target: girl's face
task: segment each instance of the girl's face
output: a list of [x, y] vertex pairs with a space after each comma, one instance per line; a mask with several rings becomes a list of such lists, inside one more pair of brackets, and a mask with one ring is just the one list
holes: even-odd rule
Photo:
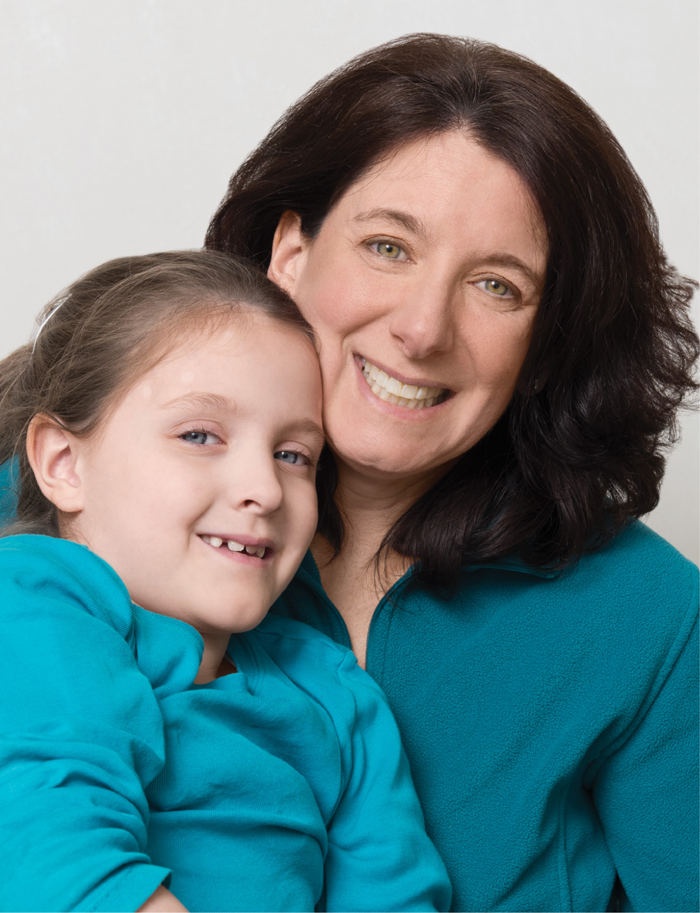
[[313, 241], [302, 236], [295, 213], [284, 214], [276, 234], [269, 276], [292, 294], [317, 334], [324, 387], [324, 425], [331, 446], [345, 464], [376, 476], [422, 477], [440, 472], [477, 442], [498, 420], [511, 398], [527, 350], [544, 281], [547, 258], [546, 235], [542, 220], [525, 185], [511, 168], [475, 143], [466, 132], [455, 131], [407, 144], [373, 168], [337, 201]]
[[78, 441], [77, 473], [83, 487], [83, 507], [67, 531], [112, 565], [126, 585], [134, 602], [152, 611], [182, 619], [205, 635], [247, 630], [257, 625], [294, 574], [313, 536], [317, 518], [314, 469], [322, 446], [320, 372], [312, 345], [301, 334], [257, 315], [233, 318], [224, 329], [193, 334], [130, 388], [93, 437]]

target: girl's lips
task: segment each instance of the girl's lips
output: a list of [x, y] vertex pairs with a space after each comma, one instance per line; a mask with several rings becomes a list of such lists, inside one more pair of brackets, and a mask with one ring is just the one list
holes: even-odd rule
[[257, 539], [247, 536], [238, 536], [234, 537], [226, 535], [204, 534], [198, 534], [199, 538], [208, 546], [223, 553], [235, 555], [244, 558], [253, 558], [264, 561], [272, 556], [273, 550], [270, 540]]

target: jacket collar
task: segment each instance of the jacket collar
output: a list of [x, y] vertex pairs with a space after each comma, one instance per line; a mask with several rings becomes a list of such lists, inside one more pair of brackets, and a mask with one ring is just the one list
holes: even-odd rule
[[[478, 570], [500, 570], [527, 574], [546, 579], [554, 579], [560, 575], [562, 569], [550, 568], [534, 568], [523, 561], [518, 556], [512, 555], [492, 562], [477, 564], [464, 564], [463, 572], [468, 573]], [[307, 574], [320, 585], [321, 581], [319, 570], [312, 553], [308, 550], [299, 569]], [[412, 574], [416, 565], [412, 565], [402, 579], [404, 579]]]

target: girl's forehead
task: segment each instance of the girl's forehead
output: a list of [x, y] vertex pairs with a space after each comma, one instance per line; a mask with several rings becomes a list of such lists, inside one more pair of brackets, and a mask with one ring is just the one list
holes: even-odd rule
[[207, 353], [218, 353], [232, 359], [254, 357], [281, 347], [291, 347], [300, 351], [315, 354], [312, 342], [304, 332], [293, 326], [277, 320], [263, 312], [244, 307], [228, 313], [204, 313], [197, 319], [185, 321], [179, 328], [166, 328], [164, 338], [156, 349], [160, 348], [158, 363], [191, 358], [206, 365]]
[[223, 395], [240, 396], [255, 394], [259, 399], [281, 397], [284, 389], [320, 387], [320, 371], [315, 351], [311, 342], [301, 331], [267, 318], [240, 321], [237, 316], [233, 321], [193, 329], [188, 333], [181, 334], [164, 356], [135, 385], [134, 391], [142, 399], [162, 399], [174, 390], [180, 395], [205, 390]]

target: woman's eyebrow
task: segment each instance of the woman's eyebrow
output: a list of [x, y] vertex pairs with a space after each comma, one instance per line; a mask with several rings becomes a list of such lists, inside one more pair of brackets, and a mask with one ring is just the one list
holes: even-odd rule
[[352, 222], [365, 222], [379, 220], [390, 221], [423, 238], [427, 237], [428, 233], [427, 228], [421, 220], [412, 214], [403, 211], [385, 208], [377, 208], [372, 210], [360, 213], [352, 218]]
[[[386, 208], [378, 208], [362, 212], [352, 218], [351, 221], [361, 223], [379, 220], [390, 221], [423, 238], [427, 238], [429, 234], [427, 227], [419, 218], [407, 212]], [[543, 284], [543, 278], [524, 262], [514, 255], [504, 252], [497, 252], [478, 259], [485, 266], [503, 266], [517, 269], [525, 275], [537, 289]]]
[[479, 259], [479, 264], [488, 267], [507, 267], [518, 270], [529, 280], [536, 290], [540, 290], [544, 281], [544, 276], [537, 273], [523, 261], [514, 255], [503, 252], [504, 253], [495, 253]]

